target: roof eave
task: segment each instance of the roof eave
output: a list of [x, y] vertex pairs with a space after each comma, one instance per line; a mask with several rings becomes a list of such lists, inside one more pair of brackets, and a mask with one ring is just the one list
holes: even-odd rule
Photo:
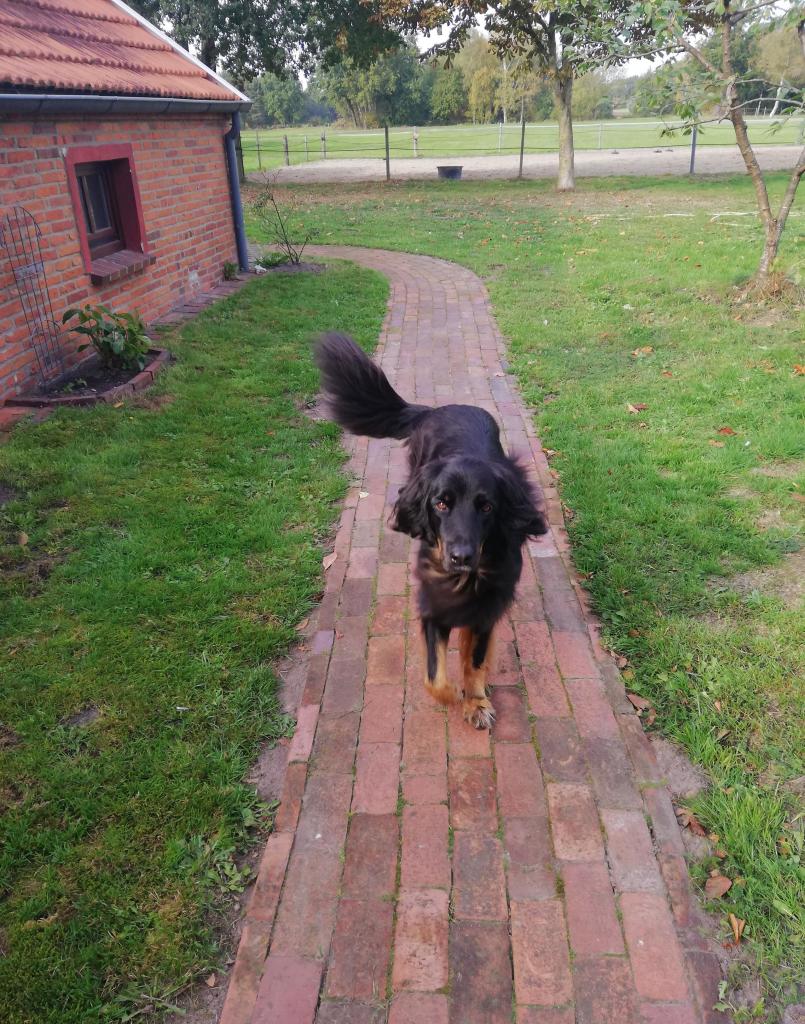
[[246, 99], [218, 100], [195, 98], [176, 98], [156, 96], [123, 96], [88, 94], [30, 93], [0, 93], [0, 115], [25, 115], [32, 116], [52, 114], [72, 115], [77, 114], [109, 115], [114, 114], [140, 114], [155, 115], [184, 113], [193, 114], [226, 114], [248, 109], [252, 102]]

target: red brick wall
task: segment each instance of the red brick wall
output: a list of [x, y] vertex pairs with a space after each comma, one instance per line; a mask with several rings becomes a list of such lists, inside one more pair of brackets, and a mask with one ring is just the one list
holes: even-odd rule
[[[87, 302], [102, 303], [117, 311], [137, 311], [147, 323], [221, 280], [224, 261], [237, 260], [223, 141], [230, 124], [229, 118], [176, 116], [152, 120], [129, 116], [113, 119], [73, 118], [64, 122], [8, 120], [0, 123], [0, 218], [14, 205], [22, 205], [32, 213], [42, 229], [42, 251], [56, 321], [67, 308]], [[81, 259], [75, 216], [68, 188], [63, 148], [123, 142], [132, 144], [147, 238], [155, 264], [123, 280], [100, 286], [93, 286]], [[0, 401], [31, 386], [36, 358], [30, 348], [22, 310], [4, 251], [0, 247]], [[75, 341], [64, 339], [69, 362], [75, 362]]]

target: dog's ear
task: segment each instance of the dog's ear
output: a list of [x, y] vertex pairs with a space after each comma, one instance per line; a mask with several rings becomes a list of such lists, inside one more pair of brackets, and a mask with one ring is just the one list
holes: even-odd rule
[[528, 536], [535, 537], [548, 533], [548, 524], [545, 516], [539, 506], [537, 495], [522, 466], [515, 460], [510, 458], [505, 465], [497, 467], [498, 478], [501, 485], [502, 497], [505, 508], [501, 524], [524, 541]]
[[401, 488], [389, 522], [392, 529], [407, 534], [413, 538], [423, 538], [429, 543], [434, 543], [436, 539], [429, 511], [430, 485], [433, 475], [432, 465], [428, 464], [415, 471], [405, 485]]

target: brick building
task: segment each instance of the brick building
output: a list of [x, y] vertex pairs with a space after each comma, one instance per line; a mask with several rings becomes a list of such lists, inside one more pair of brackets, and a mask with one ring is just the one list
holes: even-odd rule
[[[75, 339], [56, 326], [67, 307], [100, 302], [117, 311], [136, 311], [149, 323], [221, 280], [225, 261], [239, 262], [245, 270], [246, 254], [235, 153], [240, 111], [248, 107], [248, 99], [119, 0], [0, 0], [0, 231], [0, 392], [0, 402], [59, 373], [62, 359], [43, 359], [43, 331], [68, 367], [77, 361]], [[20, 253], [24, 231], [36, 233], [28, 213], [38, 225], [41, 262]]]

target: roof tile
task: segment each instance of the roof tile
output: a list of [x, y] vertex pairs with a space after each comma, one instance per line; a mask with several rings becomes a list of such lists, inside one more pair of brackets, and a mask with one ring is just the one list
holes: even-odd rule
[[0, 91], [6, 86], [61, 90], [74, 92], [219, 100], [237, 99], [237, 94], [221, 84], [208, 72], [109, 0], [0, 0]]

